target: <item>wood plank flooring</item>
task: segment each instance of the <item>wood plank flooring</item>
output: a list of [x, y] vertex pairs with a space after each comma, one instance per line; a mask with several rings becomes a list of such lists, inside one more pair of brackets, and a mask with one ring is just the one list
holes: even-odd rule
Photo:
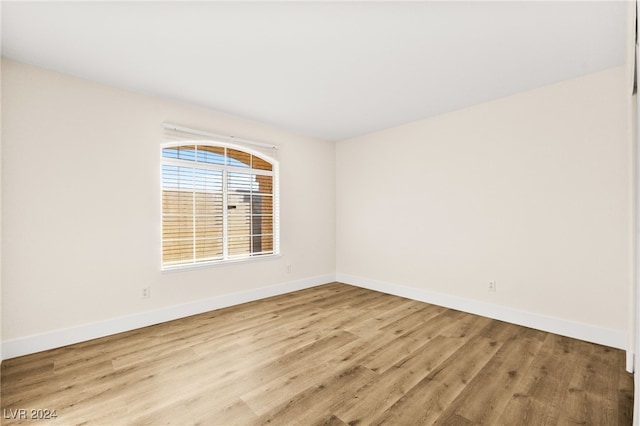
[[[632, 421], [633, 377], [625, 371], [624, 352], [614, 349], [343, 284], [334, 283], [65, 347], [2, 362], [1, 393], [4, 424], [107, 425], [150, 424], [201, 425], [433, 425], [630, 425]], [[43, 415], [54, 409], [56, 419], [34, 420], [32, 414]]]

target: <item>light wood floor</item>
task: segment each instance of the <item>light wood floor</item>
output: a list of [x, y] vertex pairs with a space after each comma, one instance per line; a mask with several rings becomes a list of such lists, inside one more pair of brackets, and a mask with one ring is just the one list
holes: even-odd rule
[[317, 425], [370, 424], [408, 425], [431, 424], [462, 425], [631, 425], [632, 408], [632, 377], [624, 371], [624, 353], [618, 350], [346, 285], [335, 283], [49, 351], [2, 362], [2, 398], [3, 418], [22, 409], [56, 410], [56, 421], [3, 419], [3, 424], [115, 425], [124, 424], [228, 425], [233, 424]]

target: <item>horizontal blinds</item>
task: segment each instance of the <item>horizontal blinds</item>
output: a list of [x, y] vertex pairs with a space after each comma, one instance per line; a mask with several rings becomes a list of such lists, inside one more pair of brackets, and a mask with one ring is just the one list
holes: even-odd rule
[[162, 242], [163, 266], [167, 267], [181, 265], [271, 254], [279, 252], [278, 223], [278, 165], [276, 161], [254, 150], [209, 140], [204, 136], [188, 135], [189, 139], [171, 130], [165, 130], [166, 140], [162, 150]]
[[221, 259], [223, 255], [222, 245], [223, 225], [223, 170], [212, 170], [164, 164], [162, 168], [163, 184], [162, 196], [163, 230], [163, 263], [168, 264], [192, 263], [197, 260], [203, 261]]

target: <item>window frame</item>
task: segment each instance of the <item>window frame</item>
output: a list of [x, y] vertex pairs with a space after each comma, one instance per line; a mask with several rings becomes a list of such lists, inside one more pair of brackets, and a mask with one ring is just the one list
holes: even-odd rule
[[[166, 142], [160, 144], [160, 240], [160, 261], [161, 271], [168, 271], [208, 267], [233, 263], [251, 262], [280, 256], [280, 235], [279, 180], [279, 162], [274, 157], [253, 149], [237, 144], [220, 141], [211, 138], [203, 139], [194, 139], [189, 138], [182, 140], [177, 140]], [[222, 234], [223, 246], [223, 259], [217, 259], [198, 261], [195, 253], [192, 260], [187, 263], [165, 264], [163, 259], [165, 239], [163, 233], [164, 217], [163, 206], [164, 208], [163, 193], [165, 187], [163, 170], [165, 165], [188, 167], [195, 169], [222, 170], [223, 228]], [[228, 206], [228, 173], [241, 173], [253, 175], [263, 175], [272, 177], [272, 200], [273, 248], [272, 252], [262, 253], [251, 253], [239, 255], [229, 255]], [[164, 157], [164, 149], [181, 146], [205, 146], [231, 149], [255, 156], [271, 165], [272, 171], [256, 169], [251, 166], [236, 166], [227, 164], [218, 164]], [[225, 150], [225, 163], [228, 157]], [[255, 236], [251, 233], [250, 240]]]

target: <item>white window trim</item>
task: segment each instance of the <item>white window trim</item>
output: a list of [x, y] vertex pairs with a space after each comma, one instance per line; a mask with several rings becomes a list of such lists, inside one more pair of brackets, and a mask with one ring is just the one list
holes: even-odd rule
[[[165, 142], [160, 145], [160, 208], [160, 217], [161, 221], [160, 232], [160, 271], [171, 271], [197, 269], [219, 265], [258, 261], [280, 257], [280, 223], [279, 188], [279, 161], [264, 153], [241, 145], [210, 139], [186, 139], [177, 141]], [[170, 265], [165, 265], [162, 261], [163, 238], [162, 233], [162, 201], [163, 181], [162, 168], [164, 164], [184, 166], [186, 164], [193, 164], [200, 168], [212, 170], [224, 170], [223, 179], [223, 259]], [[273, 176], [273, 253], [253, 255], [228, 255], [227, 202], [227, 172], [234, 172], [247, 173], [249, 170], [251, 174]], [[163, 150], [167, 148], [191, 145], [212, 146], [238, 150], [256, 156], [272, 164], [272, 171], [266, 171], [249, 167], [240, 167], [229, 165], [220, 165], [195, 161], [191, 162], [171, 158], [163, 157]]]

